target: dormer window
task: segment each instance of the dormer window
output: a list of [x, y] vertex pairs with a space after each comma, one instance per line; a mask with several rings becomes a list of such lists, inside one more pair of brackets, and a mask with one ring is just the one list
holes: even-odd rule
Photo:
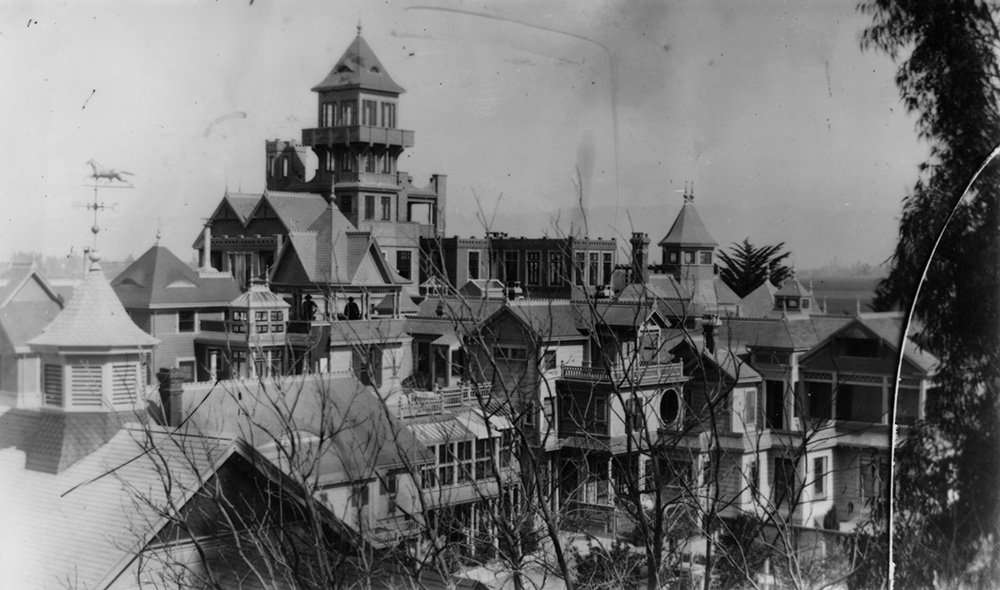
[[699, 259], [699, 265], [712, 265], [712, 251], [701, 251], [698, 253]]
[[684, 260], [684, 264], [694, 264], [695, 260], [695, 252], [688, 251], [683, 253]]
[[673, 263], [677, 263], [679, 259], [679, 255], [677, 251], [673, 251], [669, 252], [669, 262]]
[[350, 67], [345, 64], [342, 64], [341, 66], [337, 68], [336, 72], [342, 74], [347, 73], [351, 73], [352, 71]]
[[380, 73], [380, 69], [376, 66], [372, 66], [370, 69], [370, 72], [373, 73], [378, 74]]

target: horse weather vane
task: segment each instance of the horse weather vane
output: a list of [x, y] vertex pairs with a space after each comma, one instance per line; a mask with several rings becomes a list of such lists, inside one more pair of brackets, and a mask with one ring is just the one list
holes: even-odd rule
[[[99, 163], [90, 158], [86, 164], [90, 166], [92, 171], [87, 179], [93, 181], [93, 184], [85, 185], [94, 188], [94, 202], [83, 205], [86, 209], [93, 211], [93, 223], [91, 230], [93, 237], [92, 251], [96, 251], [97, 234], [101, 231], [98, 222], [98, 213], [107, 209], [114, 209], [116, 204], [107, 205], [99, 199], [98, 192], [100, 188], [135, 188], [122, 175], [133, 176], [135, 174], [123, 170], [102, 168]], [[116, 180], [121, 184], [115, 183]]]

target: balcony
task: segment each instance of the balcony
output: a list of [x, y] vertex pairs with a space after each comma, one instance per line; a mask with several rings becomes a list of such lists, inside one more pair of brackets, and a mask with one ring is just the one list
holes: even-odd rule
[[307, 146], [359, 143], [377, 144], [407, 148], [414, 146], [414, 132], [400, 129], [357, 125], [349, 126], [302, 129], [302, 143]]
[[396, 417], [402, 419], [420, 416], [443, 414], [446, 410], [458, 408], [466, 405], [477, 404], [479, 399], [488, 399], [492, 394], [492, 384], [487, 383], [483, 384], [472, 384], [426, 392], [413, 392], [409, 397], [409, 401], [402, 401], [396, 407]]
[[335, 174], [334, 181], [335, 186], [342, 186], [350, 184], [375, 185], [393, 188], [398, 186], [397, 174], [365, 172], [341, 172]]
[[582, 381], [592, 383], [608, 383], [616, 385], [629, 384], [641, 385], [672, 381], [680, 381], [684, 379], [682, 363], [634, 363], [630, 366], [599, 367], [570, 365], [561, 365], [561, 378], [565, 380]]

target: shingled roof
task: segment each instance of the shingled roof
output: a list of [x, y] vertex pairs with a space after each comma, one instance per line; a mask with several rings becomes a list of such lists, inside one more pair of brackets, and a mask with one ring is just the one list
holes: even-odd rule
[[257, 206], [257, 210], [268, 205], [284, 226], [287, 231], [300, 231], [308, 228], [326, 211], [327, 203], [320, 194], [310, 193], [302, 193], [267, 191]]
[[406, 91], [393, 81], [374, 53], [359, 33], [354, 40], [323, 81], [311, 89], [316, 92], [340, 89], [359, 88], [399, 94]]
[[240, 294], [239, 287], [231, 276], [202, 277], [182, 261], [167, 248], [155, 245], [112, 280], [111, 285], [123, 305], [129, 308], [149, 309], [154, 308], [225, 306]]
[[323, 213], [306, 231], [289, 233], [287, 242], [280, 251], [274, 266], [272, 282], [284, 284], [327, 284], [348, 285], [395, 284], [394, 275], [386, 263], [370, 233], [358, 231], [336, 206], [329, 204]]
[[41, 334], [28, 341], [29, 346], [43, 346], [87, 348], [148, 347], [156, 345], [159, 341], [140, 329], [128, 316], [122, 304], [105, 277], [98, 262], [94, 259], [85, 277], [68, 304], [44, 330]]
[[659, 242], [659, 246], [675, 245], [705, 247], [715, 247], [719, 244], [712, 238], [696, 210], [693, 203], [693, 199], [686, 199], [682, 208], [666, 236]]
[[0, 352], [26, 352], [26, 342], [38, 335], [56, 317], [63, 307], [64, 302], [50, 284], [31, 266], [16, 266], [0, 275]]

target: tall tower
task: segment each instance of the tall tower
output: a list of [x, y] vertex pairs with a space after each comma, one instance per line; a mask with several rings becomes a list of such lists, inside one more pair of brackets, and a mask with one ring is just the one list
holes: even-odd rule
[[694, 198], [693, 189], [685, 189], [683, 206], [667, 234], [659, 243], [662, 250], [662, 265], [665, 272], [672, 275], [679, 281], [691, 281], [712, 280], [714, 276], [714, 254], [718, 244], [709, 233], [694, 206]]
[[[276, 141], [268, 143], [268, 190], [312, 190], [336, 201], [339, 208], [355, 225], [364, 220], [389, 221], [408, 220], [405, 203], [401, 203], [397, 161], [404, 149], [414, 145], [414, 132], [398, 129], [399, 97], [405, 90], [395, 83], [362, 36], [359, 27], [358, 34], [325, 78], [311, 90], [317, 94], [317, 128], [302, 129], [302, 145]], [[306, 179], [302, 155], [309, 147], [319, 160], [315, 179]], [[302, 181], [310, 186], [300, 188]]]

